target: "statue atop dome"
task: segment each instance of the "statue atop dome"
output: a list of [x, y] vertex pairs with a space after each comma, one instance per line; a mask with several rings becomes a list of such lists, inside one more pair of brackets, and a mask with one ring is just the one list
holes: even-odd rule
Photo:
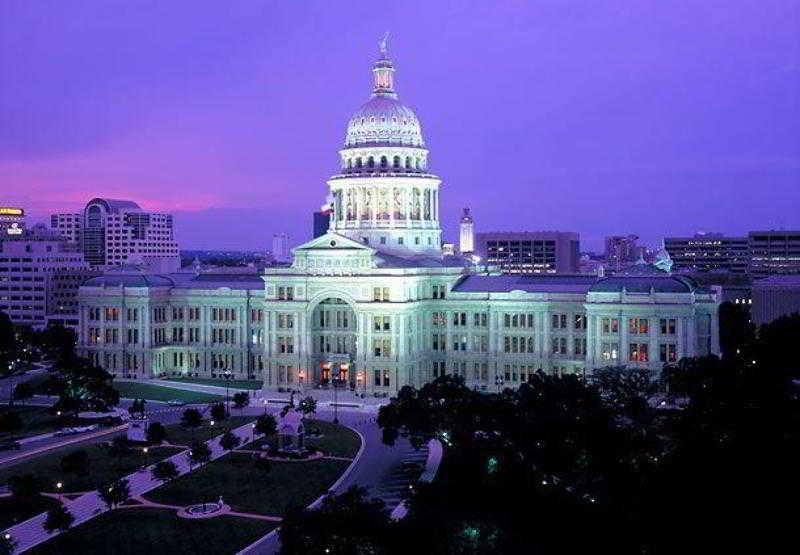
[[386, 31], [382, 38], [379, 42], [379, 47], [382, 58], [386, 58], [388, 54], [389, 31]]

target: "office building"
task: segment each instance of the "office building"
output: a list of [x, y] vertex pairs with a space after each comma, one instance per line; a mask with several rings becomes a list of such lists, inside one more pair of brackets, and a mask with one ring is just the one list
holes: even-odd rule
[[504, 273], [524, 274], [545, 273], [578, 273], [580, 268], [580, 251], [579, 235], [573, 232], [541, 231], [539, 232], [496, 232], [478, 233], [476, 239], [477, 253], [486, 264], [499, 266]]
[[629, 235], [619, 235], [606, 237], [605, 242], [605, 256], [607, 269], [611, 271], [620, 271], [629, 266], [637, 261], [641, 253], [637, 243], [639, 237], [631, 234]]
[[748, 273], [755, 278], [778, 274], [795, 274], [800, 273], [800, 231], [781, 231], [751, 231], [748, 235], [749, 264]]
[[691, 272], [724, 271], [735, 273], [746, 273], [748, 265], [748, 241], [746, 237], [727, 236], [717, 233], [699, 233], [689, 237], [666, 237], [663, 242], [674, 263], [674, 271]]
[[25, 227], [25, 213], [23, 208], [4, 206], [6, 207], [0, 207], [0, 241], [23, 234]]
[[74, 244], [82, 245], [82, 229], [83, 213], [59, 213], [50, 215], [50, 228], [62, 236], [68, 241]]
[[757, 280], [753, 283], [751, 313], [753, 323], [759, 326], [773, 321], [784, 316], [800, 313], [800, 274], [792, 275], [775, 275], [762, 279]]

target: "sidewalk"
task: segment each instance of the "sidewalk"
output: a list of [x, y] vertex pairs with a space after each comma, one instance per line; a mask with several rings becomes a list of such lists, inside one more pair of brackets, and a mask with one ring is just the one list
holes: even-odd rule
[[[43, 528], [43, 524], [46, 518], [46, 513], [42, 513], [8, 529], [3, 533], [9, 533], [17, 542], [17, 548], [16, 552], [20, 553], [42, 543], [59, 534], [59, 531], [49, 535]], [[73, 528], [109, 510], [96, 491], [84, 494], [72, 501], [65, 501], [65, 505], [75, 518]], [[147, 468], [124, 477], [129, 481], [131, 498], [140, 496], [162, 485], [162, 482], [152, 478], [150, 470], [155, 465], [151, 465]], [[190, 471], [187, 452], [183, 451], [174, 455], [168, 459], [177, 465], [179, 476], [198, 468], [203, 465], [194, 465]], [[218, 445], [221, 435], [206, 442], [211, 450], [211, 461], [215, 460], [228, 453]], [[236, 435], [241, 438], [243, 442], [250, 441], [253, 436], [253, 428], [249, 422], [231, 431]]]

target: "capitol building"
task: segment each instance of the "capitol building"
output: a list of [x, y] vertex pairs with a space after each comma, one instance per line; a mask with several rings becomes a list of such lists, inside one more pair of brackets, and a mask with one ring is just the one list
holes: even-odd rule
[[435, 175], [420, 123], [414, 111], [397, 99], [394, 66], [383, 47], [373, 70], [372, 97], [349, 119], [337, 171], [327, 181], [332, 212], [328, 233], [294, 249], [291, 266], [267, 268], [262, 275], [191, 273], [156, 274], [122, 268], [89, 280], [79, 289], [80, 352], [115, 375], [140, 378], [182, 376], [252, 378], [262, 380], [267, 388], [302, 388], [339, 380], [357, 392], [390, 394], [407, 384], [419, 386], [444, 374], [461, 375], [471, 388], [494, 390], [498, 385], [516, 387], [535, 372], [590, 374], [596, 367], [624, 365], [658, 370], [682, 357], [718, 353], [718, 292], [699, 287], [693, 280], [642, 263], [625, 275], [504, 275], [469, 258], [441, 255], [442, 233], [440, 223], [441, 178]]

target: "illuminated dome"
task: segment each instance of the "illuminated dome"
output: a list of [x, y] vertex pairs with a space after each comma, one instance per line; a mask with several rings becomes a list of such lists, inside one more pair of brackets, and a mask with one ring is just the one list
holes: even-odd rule
[[424, 147], [424, 143], [419, 122], [413, 111], [395, 98], [384, 96], [374, 96], [371, 100], [361, 106], [348, 123], [345, 147], [353, 147], [365, 145], [390, 145]]
[[374, 82], [372, 98], [360, 107], [351, 118], [348, 124], [345, 142], [345, 147], [378, 146], [403, 146], [425, 148], [419, 121], [413, 111], [398, 100], [393, 81], [394, 67], [383, 46], [380, 57], [373, 67], [373, 78]]

